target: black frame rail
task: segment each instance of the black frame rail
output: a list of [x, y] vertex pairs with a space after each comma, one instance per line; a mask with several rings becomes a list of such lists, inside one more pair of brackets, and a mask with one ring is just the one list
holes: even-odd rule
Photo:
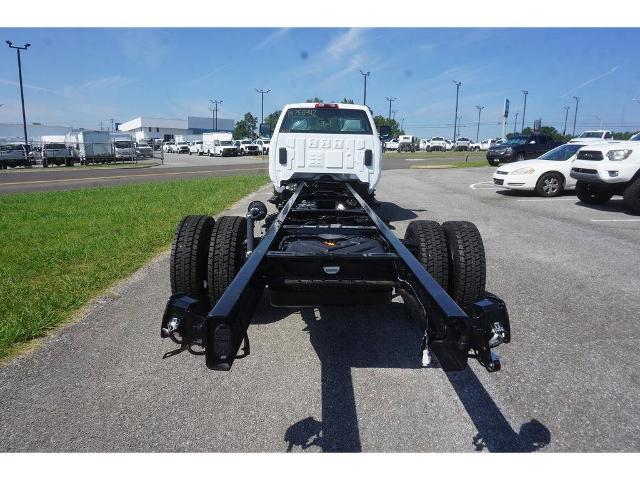
[[[504, 301], [488, 293], [469, 308], [463, 309], [456, 303], [369, 205], [355, 187], [348, 183], [327, 181], [301, 181], [288, 191], [289, 198], [219, 300], [207, 314], [204, 305], [209, 305], [206, 299], [193, 299], [183, 294], [174, 295], [169, 299], [163, 320], [163, 328], [178, 320], [183, 325], [189, 325], [191, 332], [181, 332], [183, 337], [194, 338], [200, 336], [208, 368], [229, 371], [244, 341], [246, 355], [248, 351], [247, 331], [265, 287], [272, 289], [272, 302], [280, 284], [288, 281], [311, 282], [312, 288], [335, 284], [339, 289], [343, 280], [321, 272], [356, 271], [362, 289], [372, 288], [405, 293], [402, 298], [412, 303], [413, 310], [423, 316], [426, 327], [422, 349], [431, 348], [444, 371], [464, 370], [468, 358], [475, 358], [490, 371], [498, 370], [501, 364], [490, 348], [510, 341], [509, 319]], [[285, 252], [273, 248], [284, 234], [294, 232], [320, 232], [335, 233], [372, 232], [385, 242], [389, 250], [385, 253], [340, 254]], [[309, 272], [310, 267], [321, 276], [291, 280], [282, 272]], [[341, 209], [329, 207], [338, 200], [344, 203]], [[303, 221], [308, 218], [317, 220], [310, 226]], [[322, 223], [324, 218], [336, 219], [333, 223]], [[315, 207], [308, 207], [311, 199]]]

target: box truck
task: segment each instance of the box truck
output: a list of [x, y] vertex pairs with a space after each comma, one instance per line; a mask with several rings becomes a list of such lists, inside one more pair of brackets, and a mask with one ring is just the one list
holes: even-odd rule
[[65, 137], [65, 143], [72, 151], [74, 158], [78, 160], [82, 165], [92, 163], [108, 163], [114, 160], [113, 143], [108, 132], [104, 131], [78, 130], [67, 133]]

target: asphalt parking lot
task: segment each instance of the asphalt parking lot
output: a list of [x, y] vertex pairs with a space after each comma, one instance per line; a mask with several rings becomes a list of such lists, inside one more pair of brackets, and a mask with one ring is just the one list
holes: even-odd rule
[[[118, 164], [103, 166], [96, 168], [80, 168], [54, 167], [45, 169], [38, 167], [28, 169], [20, 168], [0, 171], [0, 195], [13, 193], [62, 190], [154, 181], [165, 181], [204, 177], [267, 173], [268, 161], [267, 156], [221, 157], [214, 157], [167, 153], [164, 157], [164, 163], [159, 163], [161, 159], [145, 160], [137, 164]], [[400, 169], [438, 165], [460, 162], [467, 159], [468, 152], [453, 152], [446, 155], [422, 152], [417, 154], [406, 154], [409, 158], [404, 155], [388, 154], [384, 161], [384, 169]], [[474, 157], [469, 155], [471, 159], [477, 159], [478, 153]]]
[[[0, 369], [0, 409], [7, 413], [0, 424], [0, 451], [436, 451], [637, 451], [640, 447], [640, 389], [638, 341], [640, 301], [640, 219], [623, 213], [619, 199], [597, 208], [581, 205], [572, 194], [549, 200], [522, 194], [500, 193], [490, 183], [492, 168], [439, 170], [386, 170], [378, 189], [379, 213], [394, 224], [400, 237], [411, 219], [473, 220], [483, 235], [488, 262], [487, 289], [504, 298], [510, 310], [513, 343], [499, 347], [504, 369], [491, 375], [474, 362], [465, 372], [448, 374], [438, 369], [420, 369], [420, 331], [406, 320], [400, 299], [385, 308], [274, 309], [263, 302], [249, 331], [253, 353], [225, 373], [207, 371], [203, 358], [184, 353], [163, 359], [173, 345], [159, 339], [160, 318], [169, 292], [168, 253], [160, 257], [114, 289], [113, 293], [95, 302], [81, 322], [65, 327], [36, 351]], [[233, 212], [241, 215], [250, 199], [267, 197], [268, 188], [235, 206]]]

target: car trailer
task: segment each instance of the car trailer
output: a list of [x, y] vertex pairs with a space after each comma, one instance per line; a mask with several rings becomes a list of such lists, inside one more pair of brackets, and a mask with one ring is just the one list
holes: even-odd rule
[[[510, 341], [510, 324], [505, 302], [485, 290], [486, 267], [483, 242], [477, 229], [471, 222], [412, 221], [403, 240], [398, 238], [372, 208], [372, 197], [357, 183], [321, 179], [296, 181], [269, 200], [277, 206], [279, 212], [267, 216], [267, 205], [258, 201], [250, 202], [246, 217], [223, 216], [216, 221], [210, 216], [187, 216], [179, 223], [172, 246], [170, 268], [172, 293], [162, 318], [161, 337], [171, 339], [181, 346], [164, 357], [184, 351], [204, 355], [207, 367], [214, 370], [230, 370], [234, 361], [250, 353], [247, 331], [264, 290], [268, 289], [271, 305], [278, 307], [301, 307], [325, 305], [360, 305], [387, 304], [397, 295], [401, 296], [409, 316], [424, 328], [422, 343], [415, 346], [424, 366], [438, 364], [446, 372], [466, 369], [468, 358], [474, 358], [490, 372], [500, 370], [500, 361], [491, 349]], [[263, 236], [255, 237], [255, 222], [265, 220]]]

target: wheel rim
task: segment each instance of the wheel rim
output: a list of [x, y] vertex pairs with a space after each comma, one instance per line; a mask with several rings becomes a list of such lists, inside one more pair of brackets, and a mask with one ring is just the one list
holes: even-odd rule
[[555, 177], [552, 177], [554, 176], [546, 178], [543, 182], [543, 187], [542, 185], [543, 191], [547, 194], [554, 194], [558, 192], [560, 187], [560, 185], [559, 180]]

